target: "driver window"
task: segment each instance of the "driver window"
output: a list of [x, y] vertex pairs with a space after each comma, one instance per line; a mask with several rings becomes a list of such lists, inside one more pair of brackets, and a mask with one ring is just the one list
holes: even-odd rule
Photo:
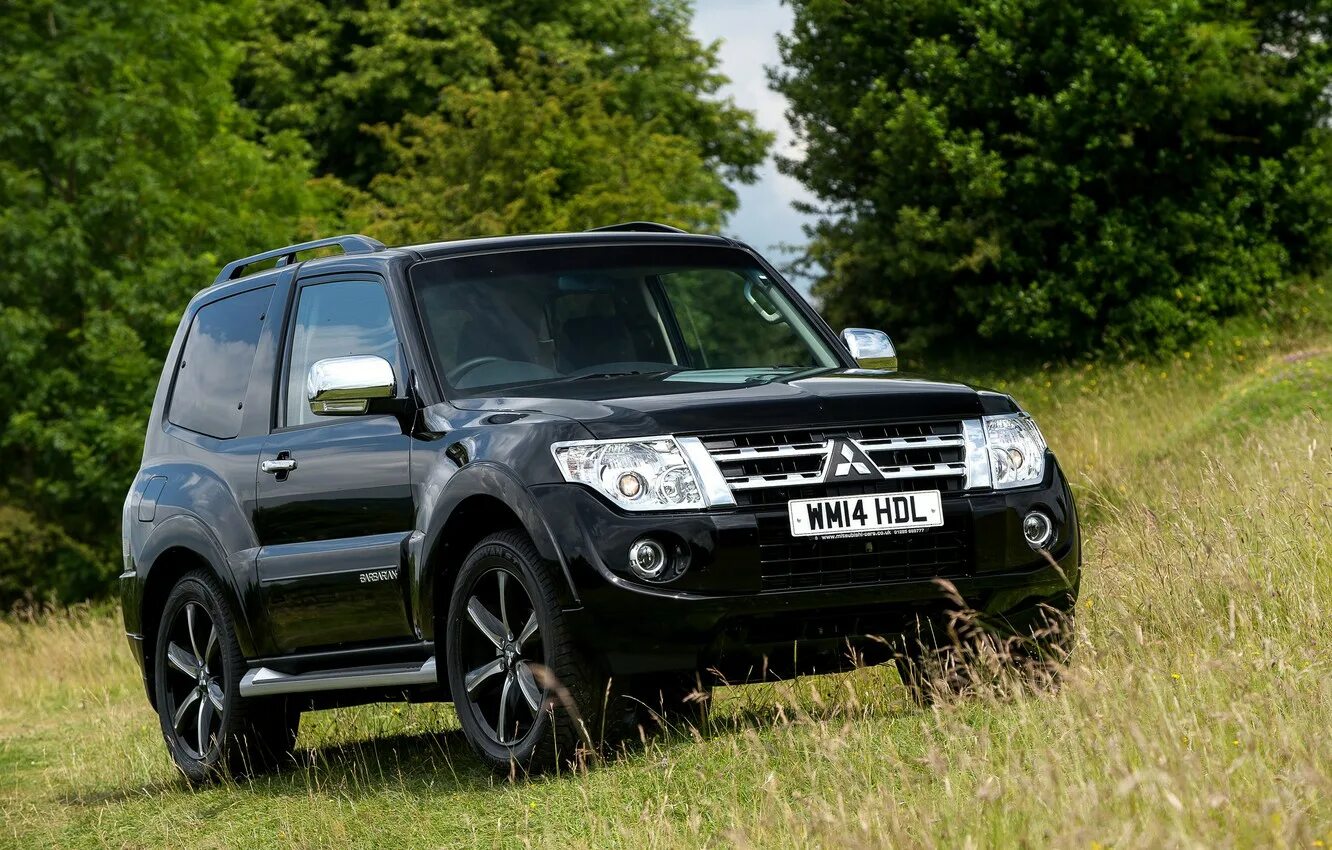
[[311, 413], [306, 394], [306, 381], [310, 367], [321, 359], [352, 355], [374, 355], [382, 357], [392, 365], [398, 385], [402, 386], [402, 373], [397, 339], [386, 294], [381, 284], [369, 281], [337, 281], [303, 286], [299, 291], [295, 320], [291, 332], [285, 394], [285, 423], [288, 427], [326, 420]]

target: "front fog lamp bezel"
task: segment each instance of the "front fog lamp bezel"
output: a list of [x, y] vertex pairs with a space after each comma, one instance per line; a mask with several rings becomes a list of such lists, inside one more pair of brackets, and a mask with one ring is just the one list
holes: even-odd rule
[[[1029, 546], [1036, 550], [1046, 550], [1054, 543], [1056, 535], [1055, 523], [1048, 513], [1039, 509], [1030, 510], [1022, 519], [1022, 530], [1024, 538]], [[1034, 537], [1029, 531], [1029, 523], [1034, 523], [1038, 526], [1043, 526], [1041, 533]]]
[[656, 583], [671, 579], [672, 556], [666, 546], [653, 538], [641, 538], [629, 546], [628, 565], [631, 573], [642, 580]]

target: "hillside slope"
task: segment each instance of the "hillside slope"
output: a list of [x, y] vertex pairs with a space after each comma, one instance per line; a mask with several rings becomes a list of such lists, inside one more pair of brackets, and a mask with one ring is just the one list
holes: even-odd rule
[[374, 846], [391, 835], [393, 846], [491, 845], [668, 847], [701, 845], [1143, 846], [1332, 844], [1332, 741], [1332, 636], [1332, 335], [1275, 338], [1254, 334], [1214, 339], [1170, 364], [1055, 369], [1001, 385], [1031, 407], [1078, 489], [1088, 538], [1076, 650], [1062, 690], [1007, 699], [974, 698], [928, 710], [911, 707], [891, 668], [723, 691], [710, 729], [665, 737], [586, 773], [512, 784], [491, 779], [468, 754], [448, 706], [374, 706], [307, 716], [300, 743], [314, 751], [311, 766], [252, 784], [188, 791], [173, 775], [114, 616], [102, 610], [0, 625], [0, 846]]

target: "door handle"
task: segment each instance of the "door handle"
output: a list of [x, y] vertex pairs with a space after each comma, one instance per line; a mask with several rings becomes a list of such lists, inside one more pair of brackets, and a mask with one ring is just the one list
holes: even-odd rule
[[265, 460], [261, 462], [260, 467], [261, 471], [271, 474], [278, 474], [287, 473], [297, 468], [297, 463], [294, 459], [288, 458], [281, 458], [273, 460]]

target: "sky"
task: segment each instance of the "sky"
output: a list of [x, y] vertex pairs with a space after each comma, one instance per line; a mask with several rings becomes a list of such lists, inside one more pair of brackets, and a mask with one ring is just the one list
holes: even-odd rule
[[[772, 151], [790, 155], [795, 149], [795, 136], [784, 116], [786, 98], [768, 88], [765, 66], [779, 64], [776, 33], [789, 31], [793, 11], [778, 0], [695, 0], [694, 33], [706, 43], [720, 39], [721, 70], [732, 82], [722, 91], [740, 106], [755, 112], [759, 125], [778, 134]], [[736, 186], [741, 206], [731, 218], [725, 230], [756, 248], [777, 265], [791, 257], [777, 250], [778, 243], [803, 245], [806, 241], [800, 226], [806, 219], [792, 208], [792, 201], [813, 199], [798, 182], [778, 172], [771, 156], [760, 170], [756, 184]]]

